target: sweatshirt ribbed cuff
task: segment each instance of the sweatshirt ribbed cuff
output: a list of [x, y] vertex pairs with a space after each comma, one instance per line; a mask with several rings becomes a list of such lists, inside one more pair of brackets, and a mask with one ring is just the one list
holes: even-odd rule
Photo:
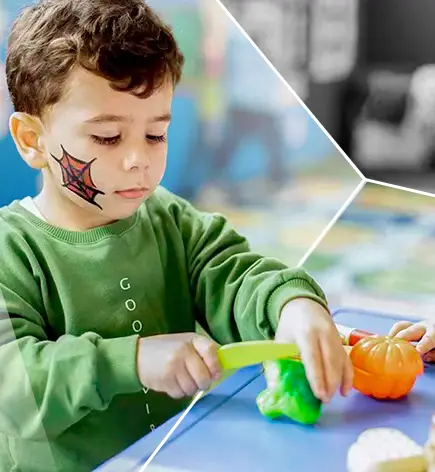
[[273, 330], [275, 332], [277, 328], [282, 310], [286, 304], [293, 300], [301, 298], [307, 298], [319, 303], [329, 312], [329, 309], [326, 300], [310, 282], [303, 278], [294, 278], [275, 289], [272, 293], [267, 304], [267, 316]]
[[98, 385], [101, 395], [106, 399], [111, 399], [114, 395], [137, 393], [143, 388], [140, 382], [137, 372], [137, 344], [139, 336], [136, 335], [128, 337], [102, 340], [98, 345], [99, 355], [99, 366]]

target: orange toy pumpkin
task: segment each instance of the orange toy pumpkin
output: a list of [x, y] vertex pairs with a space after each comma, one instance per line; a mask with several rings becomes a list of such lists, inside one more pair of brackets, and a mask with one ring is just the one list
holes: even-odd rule
[[412, 344], [402, 339], [383, 336], [371, 336], [362, 339], [355, 344], [350, 353], [350, 358], [354, 368], [354, 388], [365, 395], [380, 399], [397, 399], [407, 395], [413, 387], [418, 376], [424, 372], [424, 365], [420, 355]]

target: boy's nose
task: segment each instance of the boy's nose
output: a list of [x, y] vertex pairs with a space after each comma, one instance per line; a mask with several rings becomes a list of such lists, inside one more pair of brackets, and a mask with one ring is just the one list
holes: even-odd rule
[[124, 166], [126, 171], [136, 168], [140, 169], [144, 169], [149, 167], [150, 161], [148, 154], [143, 152], [136, 151], [130, 153], [125, 157], [124, 162]]

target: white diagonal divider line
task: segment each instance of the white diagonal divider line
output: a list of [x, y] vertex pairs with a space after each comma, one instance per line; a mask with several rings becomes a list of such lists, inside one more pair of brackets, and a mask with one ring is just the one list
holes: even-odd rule
[[322, 240], [329, 231], [348, 207], [353, 201], [360, 192], [365, 185], [367, 181], [363, 179], [348, 198], [332, 219], [316, 240], [309, 249], [303, 257], [297, 266], [302, 266], [308, 258], [317, 247]]
[[184, 419], [193, 407], [200, 399], [204, 394], [206, 392], [200, 391], [194, 398], [188, 407], [185, 411], [180, 417], [164, 438], [157, 447], [145, 463], [139, 470], [138, 472], [143, 472], [148, 466], [161, 449], [165, 444], [176, 429]]
[[284, 78], [281, 74], [249, 36], [249, 34], [247, 33], [223, 4], [221, 0], [215, 0], [222, 9], [228, 16], [241, 33], [249, 42], [270, 68], [294, 96], [301, 106], [304, 108], [311, 118], [329, 139], [336, 148], [361, 179], [365, 179], [365, 177], [358, 168], [346, 154], [326, 129], [311, 111], [304, 102]]
[[366, 182], [380, 186], [387, 187], [394, 189], [412, 193], [420, 195], [434, 198], [435, 194], [433, 193], [423, 191], [397, 185], [371, 179], [366, 179]]

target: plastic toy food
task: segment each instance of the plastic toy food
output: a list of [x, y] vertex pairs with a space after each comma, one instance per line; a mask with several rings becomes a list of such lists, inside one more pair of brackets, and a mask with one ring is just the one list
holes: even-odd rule
[[267, 388], [257, 396], [257, 405], [261, 414], [271, 419], [277, 418], [281, 416], [285, 416], [297, 422], [305, 424], [315, 424], [321, 415], [322, 402], [314, 396], [306, 376], [304, 367], [301, 361], [292, 359], [282, 359], [277, 361], [269, 361], [264, 364], [264, 373], [267, 384]]
[[365, 395], [380, 399], [397, 399], [407, 395], [413, 387], [418, 376], [424, 372], [424, 365], [420, 355], [412, 344], [402, 339], [383, 336], [370, 336], [359, 341], [351, 350], [350, 356], [354, 369], [354, 388]]
[[358, 438], [356, 442], [349, 448], [347, 459], [347, 468], [348, 472], [426, 472], [427, 468], [427, 463], [423, 448], [400, 431], [388, 428], [376, 428], [364, 431]]

